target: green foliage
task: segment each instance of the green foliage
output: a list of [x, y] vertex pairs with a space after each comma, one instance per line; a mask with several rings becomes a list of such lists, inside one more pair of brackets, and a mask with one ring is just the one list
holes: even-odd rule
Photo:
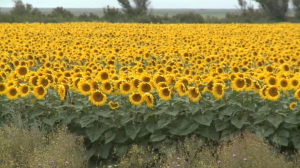
[[292, 0], [292, 1], [294, 8], [295, 12], [295, 16], [296, 18], [300, 18], [300, 0]]
[[289, 0], [254, 0], [259, 3], [261, 8], [273, 19], [278, 20], [285, 20], [285, 18], [288, 8], [288, 4]]
[[130, 1], [128, 0], [118, 0], [119, 3], [122, 8], [123, 11], [126, 16], [130, 18], [133, 17], [144, 15], [147, 15], [149, 6], [151, 2], [150, 0], [133, 0], [133, 4], [135, 5], [131, 5]]

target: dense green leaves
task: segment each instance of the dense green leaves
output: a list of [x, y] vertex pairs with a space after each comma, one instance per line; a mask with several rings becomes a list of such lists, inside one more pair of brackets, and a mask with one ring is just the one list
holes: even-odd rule
[[201, 115], [203, 114], [199, 114], [194, 116], [194, 120], [200, 124], [208, 126], [210, 126], [211, 123], [213, 119], [213, 115], [211, 114], [207, 114]]
[[283, 117], [279, 115], [271, 114], [267, 117], [267, 119], [270, 123], [274, 125], [275, 129], [276, 128], [280, 125], [279, 124], [283, 122]]

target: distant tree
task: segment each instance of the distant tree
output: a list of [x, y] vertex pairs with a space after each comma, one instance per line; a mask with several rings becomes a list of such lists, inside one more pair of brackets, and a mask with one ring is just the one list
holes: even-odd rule
[[13, 15], [20, 15], [18, 16], [26, 15], [30, 14], [33, 8], [32, 5], [27, 3], [28, 4], [25, 4], [21, 1], [23, 0], [15, 0], [14, 2], [15, 4], [11, 11], [9, 12]]
[[247, 5], [248, 5], [246, 0], [238, 0], [238, 2], [240, 9], [243, 13], [245, 13], [247, 9]]
[[300, 20], [300, 0], [292, 0], [295, 12], [295, 17], [299, 18]]
[[261, 8], [272, 18], [278, 20], [284, 20], [287, 12], [288, 10], [288, 4], [289, 0], [254, 0], [259, 3]]
[[115, 22], [120, 20], [121, 14], [121, 12], [119, 11], [120, 10], [114, 7], [110, 7], [109, 5], [105, 8], [103, 8], [103, 10], [104, 14], [102, 18], [107, 21], [111, 22]]
[[135, 5], [131, 5], [130, 1], [128, 0], [118, 0], [119, 3], [122, 8], [122, 9], [124, 13], [125, 14], [130, 17], [143, 15], [147, 15], [151, 1], [149, 0], [133, 0], [133, 4]]
[[62, 7], [57, 7], [53, 9], [51, 13], [51, 16], [54, 17], [71, 18], [74, 16], [71, 12], [67, 10]]

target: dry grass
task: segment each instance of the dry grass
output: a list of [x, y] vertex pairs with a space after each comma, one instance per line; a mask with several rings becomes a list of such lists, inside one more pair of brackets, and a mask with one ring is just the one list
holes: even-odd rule
[[171, 168], [175, 167], [186, 168], [217, 168], [221, 167], [244, 168], [292, 168], [299, 167], [300, 163], [300, 154], [298, 153], [292, 156], [293, 162], [286, 160], [287, 156], [280, 154], [276, 148], [270, 145], [265, 141], [258, 138], [255, 134], [248, 132], [244, 132], [242, 135], [234, 138], [230, 142], [220, 141], [218, 146], [209, 143], [205, 144], [196, 137], [186, 138], [185, 142], [179, 142], [176, 146], [170, 147], [161, 146], [159, 151], [157, 152], [150, 148], [145, 149], [140, 146], [133, 146], [126, 155], [121, 158], [117, 167], [128, 168], [146, 168], [150, 167], [161, 168]]

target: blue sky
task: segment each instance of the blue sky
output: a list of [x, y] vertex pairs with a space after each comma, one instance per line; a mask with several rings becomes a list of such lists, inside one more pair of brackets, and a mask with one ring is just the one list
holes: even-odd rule
[[[238, 1], [236, 0], [152, 0], [151, 7], [152, 8], [234, 8], [238, 5]], [[24, 3], [29, 3], [33, 5], [33, 7], [40, 7], [53, 8], [59, 6], [61, 6], [65, 8], [102, 8], [108, 5], [116, 7], [120, 7], [118, 4], [117, 0], [23, 0]], [[12, 7], [14, 4], [13, 0], [0, 0], [0, 7]], [[256, 7], [258, 6], [256, 2], [253, 2], [253, 0], [248, 0], [246, 1], [250, 2]]]

